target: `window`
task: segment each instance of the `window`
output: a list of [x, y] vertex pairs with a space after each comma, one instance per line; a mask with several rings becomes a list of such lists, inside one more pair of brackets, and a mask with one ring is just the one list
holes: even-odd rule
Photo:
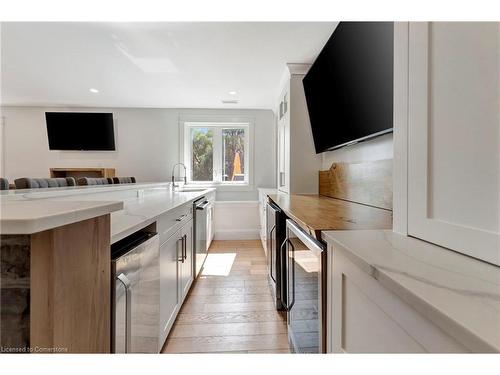
[[184, 162], [188, 170], [188, 182], [193, 183], [211, 185], [248, 185], [250, 180], [250, 123], [218, 123], [196, 122], [183, 122], [184, 132]]

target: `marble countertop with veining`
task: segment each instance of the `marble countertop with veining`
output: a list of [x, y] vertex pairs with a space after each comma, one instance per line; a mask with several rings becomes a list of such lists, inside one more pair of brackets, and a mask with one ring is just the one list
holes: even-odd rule
[[351, 260], [383, 286], [398, 295], [418, 311], [457, 339], [476, 352], [500, 352], [500, 267], [490, 264], [420, 240], [395, 233], [389, 230], [356, 230], [352, 231], [329, 231], [323, 233], [323, 240], [332, 245], [333, 251], [343, 251]]

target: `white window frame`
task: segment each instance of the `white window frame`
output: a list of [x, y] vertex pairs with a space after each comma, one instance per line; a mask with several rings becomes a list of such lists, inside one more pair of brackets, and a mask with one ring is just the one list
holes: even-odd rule
[[[248, 191], [253, 190], [253, 160], [254, 156], [253, 143], [254, 120], [252, 118], [238, 117], [232, 117], [228, 118], [224, 117], [191, 117], [181, 118], [179, 122], [180, 148], [180, 161], [186, 165], [187, 173], [187, 184], [192, 186], [215, 187], [221, 190], [230, 191]], [[244, 146], [245, 150], [244, 157], [245, 181], [222, 181], [222, 130], [225, 128], [241, 128], [245, 130], [245, 142]], [[212, 128], [214, 132], [213, 145], [214, 181], [192, 181], [191, 152], [192, 147], [191, 136], [191, 128], [203, 127]]]

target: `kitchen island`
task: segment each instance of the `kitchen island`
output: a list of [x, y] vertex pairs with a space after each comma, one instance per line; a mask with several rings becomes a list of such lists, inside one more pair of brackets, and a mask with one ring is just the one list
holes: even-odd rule
[[111, 245], [142, 228], [153, 225], [156, 229], [156, 222], [161, 216], [187, 205], [207, 193], [213, 193], [213, 189], [195, 189], [178, 192], [170, 190], [170, 184], [154, 183], [91, 187], [76, 187], [7, 191], [0, 194], [1, 262], [1, 345], [3, 352], [68, 352], [105, 353], [111, 350], [111, 313], [110, 306], [112, 282], [110, 274], [111, 264]]

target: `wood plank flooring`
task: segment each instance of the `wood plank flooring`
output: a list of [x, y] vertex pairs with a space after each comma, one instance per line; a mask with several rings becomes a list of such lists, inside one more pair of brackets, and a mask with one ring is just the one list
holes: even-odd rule
[[243, 240], [239, 241], [213, 241], [204, 268], [191, 290], [180, 312], [161, 353], [289, 353], [289, 349], [285, 317], [275, 309], [267, 280], [266, 259], [260, 240]]

